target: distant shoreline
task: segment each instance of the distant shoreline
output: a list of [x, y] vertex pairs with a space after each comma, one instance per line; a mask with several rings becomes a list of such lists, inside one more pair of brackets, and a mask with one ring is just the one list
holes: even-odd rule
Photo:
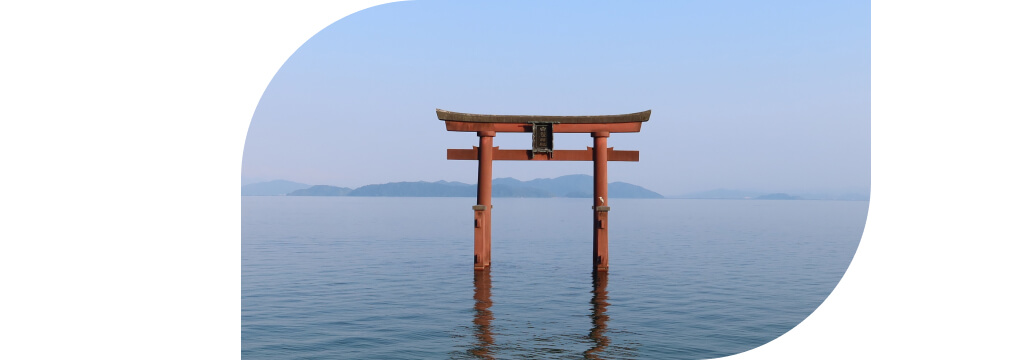
[[[642, 200], [718, 200], [741, 201], [864, 201], [869, 202], [869, 199], [819, 199], [815, 198], [787, 199], [758, 199], [754, 198], [746, 199], [722, 198], [694, 198], [672, 197], [666, 197], [662, 198], [616, 198], [619, 199]], [[270, 197], [307, 198], [335, 198], [339, 197], [358, 198], [474, 198], [476, 195], [470, 196], [299, 196], [277, 195], [240, 195], [243, 197]], [[585, 199], [587, 198], [564, 197], [495, 197], [496, 198], [540, 199]]]
[[[424, 181], [412, 181], [365, 185], [354, 189], [329, 185], [311, 185], [285, 180], [275, 180], [242, 185], [241, 196], [313, 196], [392, 197], [476, 197], [476, 184], [447, 181], [428, 182]], [[647, 189], [641, 186], [622, 182], [609, 183], [609, 197], [614, 198], [686, 199], [693, 200], [823, 200], [846, 201], [869, 201], [869, 191], [860, 191], [800, 193], [767, 192], [743, 190], [718, 189], [667, 196]], [[523, 181], [512, 178], [499, 178], [493, 180], [493, 198], [592, 198], [592, 176], [579, 174], [563, 176], [551, 179], [545, 178]]]

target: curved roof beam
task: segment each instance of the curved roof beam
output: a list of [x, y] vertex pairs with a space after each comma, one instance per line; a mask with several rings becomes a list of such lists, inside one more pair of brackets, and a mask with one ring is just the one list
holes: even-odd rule
[[649, 120], [651, 110], [627, 114], [613, 115], [558, 116], [548, 115], [507, 115], [475, 114], [454, 112], [440, 109], [436, 109], [438, 119], [444, 121], [451, 121], [485, 123], [514, 123], [547, 122], [567, 124], [587, 124], [620, 123], [645, 122]]

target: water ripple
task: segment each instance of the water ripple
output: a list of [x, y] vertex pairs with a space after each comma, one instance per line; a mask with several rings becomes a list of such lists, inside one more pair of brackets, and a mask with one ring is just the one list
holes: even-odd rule
[[591, 217], [586, 199], [495, 199], [493, 268], [485, 272], [472, 272], [471, 233], [465, 225], [472, 199], [242, 197], [242, 356], [255, 359], [439, 359], [636, 359], [696, 359], [730, 355], [762, 345], [795, 326], [821, 303], [841, 277], [858, 245], [866, 214], [866, 202], [793, 201], [616, 200], [611, 233], [611, 272], [601, 275], [590, 272]]

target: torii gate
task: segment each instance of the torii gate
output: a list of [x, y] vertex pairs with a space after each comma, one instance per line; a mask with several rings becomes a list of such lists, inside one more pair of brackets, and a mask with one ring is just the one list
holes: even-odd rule
[[[546, 160], [569, 161], [593, 161], [594, 166], [593, 267], [595, 271], [608, 271], [608, 226], [607, 161], [639, 161], [639, 152], [614, 150], [607, 147], [607, 137], [614, 132], [639, 132], [642, 124], [649, 120], [650, 110], [630, 114], [590, 116], [497, 115], [459, 113], [436, 109], [438, 119], [446, 122], [447, 131], [476, 132], [479, 137], [479, 146], [472, 149], [447, 149], [447, 160], [478, 160], [477, 205], [473, 206], [475, 220], [474, 241], [474, 268], [480, 270], [488, 268], [491, 262], [491, 228], [492, 160]], [[533, 132], [533, 150], [503, 150], [493, 146], [493, 138], [497, 132]], [[553, 150], [553, 133], [590, 133], [595, 144], [585, 150]]]

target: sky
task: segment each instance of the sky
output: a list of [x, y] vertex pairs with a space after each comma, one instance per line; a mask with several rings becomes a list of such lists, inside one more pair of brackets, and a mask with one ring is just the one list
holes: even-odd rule
[[[640, 162], [611, 162], [608, 180], [630, 182], [667, 195], [722, 188], [791, 193], [868, 191], [870, 183], [870, 10], [866, 1], [700, 1], [437, 1], [423, 0], [384, 4], [346, 16], [309, 39], [281, 67], [258, 102], [246, 137], [242, 168], [243, 181], [284, 179], [305, 183], [353, 187], [396, 181], [476, 181], [476, 162], [446, 160], [447, 148], [470, 148], [478, 143], [475, 133], [447, 132], [434, 109], [474, 113], [552, 115], [601, 115], [653, 110], [640, 133], [614, 133], [607, 144], [618, 150], [640, 150]], [[495, 161], [494, 178], [513, 177], [523, 180], [593, 172], [590, 162]], [[582, 149], [593, 144], [588, 134], [555, 134], [556, 149]], [[529, 134], [498, 133], [494, 144], [504, 149], [531, 148]]]

